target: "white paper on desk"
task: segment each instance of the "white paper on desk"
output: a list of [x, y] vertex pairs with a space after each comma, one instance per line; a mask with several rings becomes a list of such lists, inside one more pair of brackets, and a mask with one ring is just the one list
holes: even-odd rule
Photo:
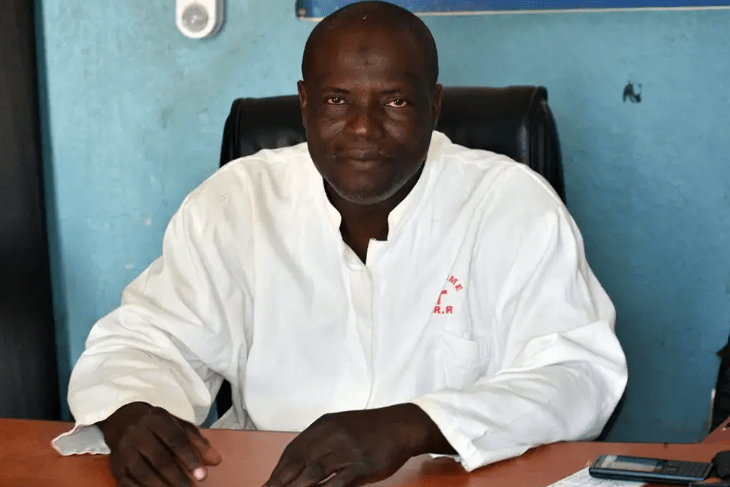
[[573, 474], [546, 487], [634, 487], [644, 485], [646, 482], [636, 481], [630, 481], [606, 479], [602, 479], [590, 476], [588, 471], [588, 467], [587, 467]]

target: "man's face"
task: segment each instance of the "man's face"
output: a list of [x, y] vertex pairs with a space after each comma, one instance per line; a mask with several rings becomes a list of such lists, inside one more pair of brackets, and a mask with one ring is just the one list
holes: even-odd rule
[[307, 70], [307, 80], [299, 82], [298, 87], [303, 118], [310, 153], [315, 165], [329, 186], [340, 197], [355, 204], [372, 204], [386, 201], [392, 197], [401, 199], [405, 196], [401, 190], [410, 191], [408, 184], [417, 178], [428, 149], [440, 108], [441, 87], [434, 88], [430, 85], [423, 52], [409, 34], [373, 27], [365, 22], [338, 28], [316, 47]]

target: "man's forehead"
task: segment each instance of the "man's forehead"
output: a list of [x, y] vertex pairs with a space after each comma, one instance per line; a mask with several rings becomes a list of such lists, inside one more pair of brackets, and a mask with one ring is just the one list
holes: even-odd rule
[[313, 54], [310, 75], [314, 80], [325, 84], [334, 82], [357, 81], [350, 78], [361, 76], [371, 78], [378, 78], [385, 82], [417, 83], [423, 80], [425, 75], [425, 62], [419, 47], [407, 42], [401, 42], [387, 37], [377, 38], [370, 35], [360, 36], [352, 31], [342, 36], [323, 43]]
[[366, 63], [369, 56], [376, 55], [383, 57], [397, 57], [407, 53], [416, 57], [410, 60], [422, 58], [422, 48], [410, 33], [387, 26], [370, 23], [366, 21], [343, 25], [328, 31], [313, 47], [312, 52], [314, 61], [341, 59], [355, 55], [362, 56], [362, 61]]
[[360, 71], [325, 71], [313, 77], [310, 81], [309, 85], [319, 90], [348, 92], [353, 91], [365, 90], [383, 93], [411, 93], [415, 89], [424, 85], [424, 77], [407, 68], [397, 73], [366, 68]]

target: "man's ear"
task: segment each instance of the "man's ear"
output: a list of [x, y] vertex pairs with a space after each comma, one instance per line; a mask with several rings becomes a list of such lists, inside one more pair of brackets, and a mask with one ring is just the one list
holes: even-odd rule
[[443, 89], [442, 85], [437, 83], [434, 88], [431, 101], [431, 105], [432, 115], [434, 122], [434, 128], [435, 130], [440, 116], [441, 110]]
[[299, 99], [300, 108], [302, 119], [302, 124], [306, 131], [307, 128], [307, 96], [306, 92], [305, 83], [302, 79], [297, 82], [297, 88]]

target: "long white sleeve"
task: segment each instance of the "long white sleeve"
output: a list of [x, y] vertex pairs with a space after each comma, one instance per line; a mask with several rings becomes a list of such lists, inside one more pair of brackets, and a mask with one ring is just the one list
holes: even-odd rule
[[[214, 397], [224, 377], [237, 377], [237, 354], [241, 351], [245, 360], [246, 343], [244, 327], [230, 328], [227, 321], [233, 319], [242, 324], [243, 309], [245, 305], [245, 283], [230, 276], [232, 268], [214, 242], [228, 230], [205, 220], [206, 202], [197, 200], [191, 208], [187, 199], [168, 225], [163, 242], [163, 254], [124, 290], [121, 306], [97, 322], [92, 329], [86, 342], [86, 348], [74, 367], [69, 387], [69, 405], [77, 424], [75, 432], [104, 419], [124, 404], [140, 401], [163, 408], [179, 418], [198, 424], [205, 420]], [[95, 445], [87, 446], [86, 450], [104, 452], [105, 448], [96, 434]], [[230, 313], [241, 313], [233, 318]]]
[[[475, 258], [474, 286], [485, 292], [498, 281], [502, 286], [496, 301], [485, 295], [483, 301], [494, 306], [486, 315], [494, 314], [496, 325], [480, 337], [480, 323], [473, 324], [475, 337], [488, 340], [492, 365], [488, 374], [483, 368], [478, 371], [476, 380], [462, 389], [445, 389], [420, 396], [412, 401], [426, 411], [458, 452], [465, 467], [470, 470], [489, 463], [517, 455], [536, 445], [558, 441], [593, 438], [599, 434], [623, 393], [627, 378], [625, 357], [614, 333], [615, 314], [614, 307], [586, 264], [581, 237], [573, 221], [547, 190], [540, 197], [528, 199], [533, 205], [521, 210], [513, 210], [514, 230], [513, 249], [502, 249], [512, 262], [503, 279], [493, 280], [478, 277], [494, 271], [494, 266], [479, 268], [494, 260], [495, 247], [489, 243], [477, 247]], [[528, 179], [519, 186], [510, 187], [518, 200], [542, 181]], [[518, 222], [529, 222], [529, 228]], [[489, 233], [482, 237], [488, 242]], [[486, 316], [478, 310], [476, 315]]]

